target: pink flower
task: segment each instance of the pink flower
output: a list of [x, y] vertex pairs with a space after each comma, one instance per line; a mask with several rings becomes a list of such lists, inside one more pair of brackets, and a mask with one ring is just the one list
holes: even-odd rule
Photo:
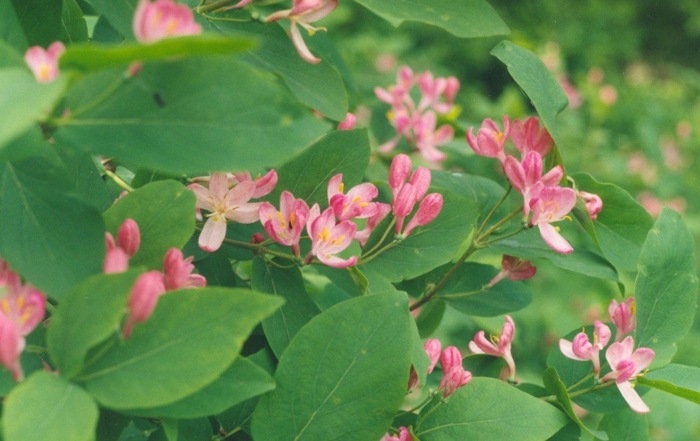
[[542, 187], [557, 186], [563, 177], [563, 169], [559, 165], [553, 168], [542, 176], [543, 166], [542, 156], [536, 152], [529, 152], [524, 155], [522, 162], [520, 162], [512, 156], [507, 156], [503, 163], [504, 171], [513, 188], [523, 195], [524, 203], [524, 215], [529, 214], [531, 200], [536, 196]]
[[454, 130], [452, 126], [445, 124], [436, 129], [437, 121], [437, 117], [433, 111], [427, 111], [413, 123], [413, 128], [415, 135], [415, 143], [416, 147], [420, 153], [427, 161], [434, 162], [438, 162], [446, 159], [446, 155], [435, 147], [444, 145], [450, 142], [453, 138], [454, 134]]
[[591, 360], [593, 364], [593, 368], [596, 378], [598, 377], [600, 370], [599, 352], [607, 345], [611, 337], [611, 332], [608, 326], [596, 320], [594, 326], [593, 343], [590, 342], [588, 337], [585, 332], [578, 333], [574, 338], [572, 342], [562, 339], [559, 340], [559, 346], [562, 353], [567, 357], [574, 360], [582, 361]]
[[139, 0], [133, 19], [133, 31], [136, 38], [139, 42], [146, 43], [151, 43], [166, 38], [180, 36], [201, 34], [202, 30], [201, 26], [194, 21], [194, 17], [192, 11], [185, 5], [178, 4], [171, 0], [156, 0], [154, 3], [149, 0]]
[[105, 274], [123, 272], [128, 269], [128, 260], [137, 253], [140, 246], [140, 231], [137, 223], [133, 219], [127, 218], [121, 225], [119, 229], [116, 242], [113, 237], [109, 232], [105, 233], [106, 249], [105, 259], [103, 265], [103, 270]]
[[25, 53], [24, 57], [25, 61], [39, 83], [49, 83], [55, 80], [59, 74], [58, 61], [65, 49], [64, 45], [60, 41], [54, 42], [45, 50], [39, 46], [30, 47]]
[[353, 218], [369, 218], [377, 213], [378, 207], [372, 200], [378, 196], [378, 189], [374, 184], [368, 183], [362, 183], [352, 188], [344, 195], [344, 185], [342, 181], [342, 174], [338, 174], [330, 178], [327, 189], [329, 204], [333, 209], [338, 220], [347, 220]]
[[413, 439], [410, 433], [407, 428], [403, 426], [399, 428], [399, 435], [392, 436], [389, 434], [384, 435], [379, 441], [412, 441]]
[[612, 370], [602, 378], [602, 382], [614, 380], [621, 394], [633, 411], [637, 413], [648, 413], [649, 409], [639, 396], [630, 382], [651, 364], [655, 355], [654, 351], [648, 348], [639, 348], [633, 352], [634, 344], [632, 337], [628, 336], [621, 342], [615, 342], [606, 350], [606, 358]]
[[495, 276], [491, 280], [488, 284], [490, 288], [500, 281], [506, 278], [513, 281], [526, 280], [533, 277], [536, 273], [536, 267], [532, 266], [530, 261], [507, 255], [503, 255], [502, 260], [502, 270]]
[[311, 37], [317, 30], [325, 30], [325, 28], [317, 28], [310, 24], [323, 18], [335, 9], [338, 4], [338, 0], [293, 0], [293, 8], [286, 10], [278, 11], [267, 17], [266, 22], [271, 22], [286, 18], [290, 20], [290, 24], [289, 33], [293, 44], [301, 58], [310, 63], [316, 64], [322, 61], [311, 53], [303, 39], [300, 31], [297, 25], [306, 29]]
[[435, 339], [428, 339], [424, 344], [424, 348], [429, 358], [430, 362], [427, 373], [429, 374], [433, 372], [434, 368], [439, 360], [441, 353], [441, 344], [439, 340]]
[[543, 157], [547, 154], [553, 144], [553, 140], [547, 130], [544, 126], [540, 127], [538, 117], [530, 117], [524, 121], [518, 120], [514, 120], [510, 133], [511, 139], [514, 145], [523, 157], [529, 152], [537, 152]]
[[440, 363], [443, 370], [443, 376], [437, 390], [444, 390], [443, 398], [447, 398], [459, 388], [465, 385], [470, 381], [472, 376], [470, 372], [465, 370], [462, 365], [462, 356], [458, 349], [454, 346], [450, 346], [443, 351], [440, 357]]
[[377, 212], [372, 216], [368, 218], [364, 228], [355, 234], [355, 238], [360, 244], [363, 248], [366, 243], [374, 229], [386, 216], [391, 210], [391, 205], [384, 203], [377, 202]]
[[339, 123], [337, 129], [340, 130], [350, 130], [355, 128], [356, 124], [356, 116], [353, 114], [348, 112], [346, 115], [345, 119]]
[[484, 120], [476, 135], [473, 132], [473, 128], [469, 128], [467, 132], [467, 141], [474, 152], [481, 156], [498, 158], [500, 162], [504, 163], [505, 159], [504, 147], [510, 132], [510, 119], [507, 115], [503, 115], [503, 131], [500, 130], [492, 119], [488, 118]]
[[[454, 99], [460, 87], [459, 79], [452, 77], [443, 78], [441, 77], [434, 77], [432, 73], [428, 71], [422, 73], [417, 76], [416, 81], [422, 94], [418, 107], [421, 110], [431, 107], [437, 112], [441, 114], [446, 114], [450, 112], [454, 106]], [[441, 99], [444, 95], [446, 102], [442, 102]]]
[[157, 271], [150, 271], [140, 275], [137, 279], [132, 288], [128, 302], [129, 313], [123, 329], [124, 338], [129, 338], [135, 324], [145, 321], [151, 316], [156, 306], [159, 297], [166, 292], [163, 280], [163, 275]]
[[506, 315], [504, 324], [502, 328], [500, 337], [492, 335], [490, 339], [486, 339], [484, 331], [479, 331], [474, 338], [469, 344], [469, 349], [476, 354], [486, 354], [504, 358], [509, 368], [509, 377], [511, 380], [515, 378], [516, 369], [514, 360], [511, 353], [511, 344], [514, 337], [515, 328], [514, 323], [510, 316]]
[[430, 171], [424, 167], [417, 168], [406, 183], [410, 171], [411, 161], [408, 156], [401, 154], [393, 158], [389, 173], [389, 185], [393, 195], [392, 210], [397, 220], [396, 227], [396, 233], [401, 235], [405, 218], [411, 214], [416, 203], [424, 200], [419, 208], [420, 216], [418, 212], [407, 227], [403, 234], [405, 238], [416, 226], [428, 224], [439, 214], [442, 206], [442, 196], [436, 193], [425, 196], [430, 185], [431, 179]]
[[209, 211], [205, 224], [200, 235], [198, 243], [201, 249], [210, 252], [216, 251], [222, 244], [226, 234], [226, 226], [227, 220], [248, 224], [259, 220], [258, 212], [260, 203], [249, 203], [256, 190], [256, 184], [251, 181], [241, 182], [233, 188], [229, 188], [229, 181], [225, 173], [214, 173], [210, 179], [208, 188], [194, 182], [188, 186], [196, 194], [196, 208]]
[[434, 220], [439, 214], [443, 205], [443, 198], [441, 194], [437, 193], [431, 193], [424, 198], [420, 203], [417, 211], [407, 225], [402, 234], [405, 237], [409, 236], [415, 227], [426, 225]]
[[0, 364], [8, 369], [12, 374], [13, 380], [17, 382], [23, 380], [23, 374], [20, 362], [20, 356], [25, 346], [25, 340], [21, 335], [14, 321], [4, 314], [0, 313]]
[[539, 192], [538, 196], [531, 201], [531, 208], [533, 215], [529, 223], [532, 226], [537, 226], [543, 239], [547, 245], [555, 251], [561, 254], [567, 254], [573, 252], [573, 248], [558, 232], [558, 228], [551, 225], [554, 222], [564, 219], [568, 213], [572, 210], [576, 202], [576, 198], [575, 191], [569, 188], [553, 187], [545, 187]]
[[619, 341], [626, 335], [634, 331], [636, 327], [636, 318], [635, 297], [630, 297], [620, 304], [614, 298], [610, 303], [608, 311], [611, 321], [616, 325], [616, 332], [615, 341]]
[[353, 256], [347, 259], [343, 259], [334, 255], [343, 251], [351, 244], [356, 232], [356, 225], [351, 221], [347, 220], [336, 223], [333, 208], [329, 207], [323, 213], [319, 213], [320, 209], [316, 203], [311, 209], [308, 221], [306, 225], [308, 233], [312, 241], [312, 248], [305, 261], [309, 264], [314, 255], [322, 263], [335, 268], [345, 268], [354, 265], [357, 261], [357, 257]]
[[578, 195], [584, 202], [586, 206], [588, 212], [592, 220], [596, 220], [598, 213], [602, 210], [603, 206], [603, 201], [598, 195], [582, 191], [578, 191]]
[[252, 181], [255, 185], [255, 190], [252, 197], [255, 198], [260, 198], [265, 196], [273, 190], [278, 181], [278, 176], [275, 170], [271, 169], [264, 176], [259, 176], [253, 181], [249, 172], [234, 173], [226, 176], [229, 178], [229, 184], [234, 186], [247, 181]]
[[193, 274], [194, 266], [192, 263], [193, 255], [185, 259], [181, 251], [176, 248], [172, 248], [167, 251], [164, 259], [163, 274], [163, 283], [166, 290], [174, 290], [182, 288], [195, 287], [205, 287], [207, 282], [205, 277], [199, 274]]
[[282, 193], [280, 199], [280, 209], [278, 212], [273, 205], [267, 202], [262, 203], [259, 209], [259, 216], [265, 230], [271, 238], [282, 245], [291, 246], [295, 255], [299, 256], [299, 242], [310, 211], [306, 202], [302, 199], [297, 199], [289, 192], [285, 190]]

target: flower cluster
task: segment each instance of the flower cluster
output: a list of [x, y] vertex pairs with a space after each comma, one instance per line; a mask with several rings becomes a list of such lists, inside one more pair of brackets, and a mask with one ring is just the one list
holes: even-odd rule
[[10, 269], [8, 264], [0, 258], [0, 363], [10, 371], [15, 381], [22, 381], [23, 374], [19, 358], [25, 347], [25, 336], [32, 332], [43, 319], [45, 311], [46, 298], [43, 293], [27, 283], [23, 284], [19, 275]]
[[406, 427], [403, 426], [399, 428], [398, 434], [393, 436], [389, 434], [385, 434], [379, 441], [413, 441], [413, 437], [411, 435], [409, 431]]
[[524, 260], [513, 256], [503, 255], [502, 260], [502, 268], [497, 275], [492, 278], [488, 284], [488, 287], [492, 287], [497, 283], [504, 279], [508, 279], [512, 281], [518, 281], [530, 279], [536, 274], [536, 267], [533, 266], [529, 260]]
[[[552, 223], [568, 218], [568, 213], [574, 208], [577, 199], [577, 192], [570, 188], [559, 186], [565, 172], [559, 164], [543, 174], [543, 159], [553, 145], [553, 141], [545, 127], [541, 127], [538, 118], [532, 117], [522, 120], [516, 120], [511, 123], [510, 119], [507, 115], [503, 117], [502, 131], [492, 119], [485, 119], [476, 133], [470, 128], [467, 133], [467, 140], [471, 148], [480, 156], [497, 158], [501, 163], [511, 186], [523, 196], [523, 213], [530, 227], [537, 226], [545, 243], [558, 253], [565, 254], [573, 252], [573, 248]], [[602, 208], [602, 200], [597, 196], [583, 191], [578, 194], [584, 201], [592, 219], [595, 219]], [[505, 153], [505, 145], [509, 138], [520, 154], [520, 159]]]
[[[388, 116], [397, 133], [393, 138], [379, 147], [379, 151], [383, 153], [392, 151], [401, 139], [406, 139], [411, 146], [415, 147], [426, 160], [432, 162], [443, 161], [447, 156], [436, 148], [451, 141], [454, 135], [454, 129], [448, 124], [437, 127], [438, 114], [443, 115], [451, 113], [454, 108], [454, 99], [460, 87], [459, 81], [454, 77], [436, 77], [428, 71], [416, 75], [409, 67], [404, 66], [399, 69], [397, 77], [397, 83], [387, 89], [375, 87], [375, 95], [382, 101], [392, 106]], [[417, 105], [411, 95], [412, 89], [417, 86], [422, 95]]]
[[[462, 356], [458, 348], [454, 346], [449, 346], [443, 349], [440, 341], [436, 339], [428, 339], [424, 344], [424, 348], [430, 361], [430, 364], [427, 370], [427, 374], [431, 374], [439, 361], [443, 374], [437, 390], [443, 391], [443, 398], [447, 398], [458, 389], [471, 381], [472, 376], [471, 372], [464, 370], [462, 363]], [[412, 365], [408, 388], [410, 391], [418, 386], [418, 375]]]
[[154, 3], [149, 0], [139, 0], [132, 22], [134, 35], [139, 42], [146, 43], [152, 43], [165, 38], [179, 36], [200, 34], [202, 31], [202, 27], [194, 21], [194, 17], [192, 12], [185, 4], [178, 4], [171, 0], [156, 0]]
[[506, 362], [509, 372], [508, 378], [513, 382], [515, 379], [516, 369], [514, 360], [511, 353], [511, 344], [513, 340], [515, 332], [515, 326], [511, 317], [506, 315], [504, 324], [502, 328], [500, 336], [495, 335], [491, 335], [490, 339], [486, 339], [484, 331], [479, 331], [474, 338], [469, 344], [469, 349], [476, 354], [486, 354], [498, 357], [502, 357]]
[[[168, 291], [191, 287], [206, 287], [206, 279], [201, 275], [193, 273], [194, 267], [192, 263], [193, 257], [184, 258], [182, 252], [175, 248], [170, 248], [165, 254], [162, 272], [154, 270], [143, 273], [137, 279], [132, 287], [128, 301], [128, 307], [129, 313], [123, 329], [124, 338], [129, 338], [135, 324], [145, 321], [150, 317], [154, 310], [159, 297]], [[140, 231], [137, 223], [132, 219], [126, 219], [120, 226], [116, 243], [111, 233], [106, 233], [107, 250], [103, 267], [104, 273], [119, 273], [127, 270], [129, 258], [135, 256], [140, 247]]]
[[[615, 341], [606, 350], [605, 357], [612, 370], [601, 378], [600, 383], [614, 380], [621, 394], [633, 411], [640, 413], [648, 413], [649, 409], [634, 389], [633, 385], [630, 381], [634, 379], [651, 364], [655, 356], [654, 351], [648, 348], [638, 348], [634, 351], [634, 339], [630, 336], [621, 338], [635, 329], [636, 321], [634, 315], [634, 298], [630, 297], [623, 304], [613, 300], [610, 305], [609, 310], [610, 317], [617, 329]], [[599, 357], [599, 352], [605, 348], [611, 338], [611, 329], [600, 321], [594, 321], [593, 342], [591, 343], [588, 336], [585, 332], [578, 333], [571, 342], [560, 338], [559, 346], [562, 353], [568, 358], [579, 361], [592, 361], [595, 379], [599, 377], [601, 368]]]

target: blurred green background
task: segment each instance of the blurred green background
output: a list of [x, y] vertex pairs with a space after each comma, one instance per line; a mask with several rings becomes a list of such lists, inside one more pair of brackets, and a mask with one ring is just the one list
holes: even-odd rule
[[[569, 95], [570, 105], [559, 117], [562, 143], [559, 147], [568, 172], [588, 172], [600, 181], [613, 183], [630, 192], [654, 217], [665, 205], [681, 212], [696, 240], [700, 243], [700, 109], [700, 2], [689, 0], [666, 2], [639, 0], [564, 2], [557, 0], [494, 0], [490, 2], [511, 29], [511, 36], [462, 40], [430, 26], [405, 23], [398, 29], [355, 5], [343, 4], [322, 23], [331, 30], [325, 38], [343, 43], [338, 49], [348, 67], [346, 75], [351, 94], [351, 111], [356, 111], [361, 125], [371, 125], [378, 142], [389, 138], [380, 129], [387, 107], [374, 98], [373, 87], [393, 85], [398, 66], [409, 65], [416, 73], [427, 69], [440, 76], [455, 75], [463, 84], [456, 100], [462, 109], [457, 124], [461, 127], [479, 126], [486, 116], [499, 121], [503, 113], [517, 119], [535, 113], [502, 64], [488, 53], [503, 37], [538, 54]], [[608, 300], [621, 297], [618, 286], [561, 270], [545, 262], [536, 262], [539, 269], [537, 276], [528, 282], [534, 293], [533, 305], [513, 314], [517, 327], [514, 353], [521, 380], [539, 383], [547, 354], [560, 337], [599, 318], [607, 321]], [[653, 440], [700, 440], [700, 406], [654, 390], [643, 396], [652, 410], [649, 418]], [[449, 309], [438, 338], [465, 351], [468, 342], [480, 328], [495, 333], [500, 330], [503, 318], [471, 319]], [[447, 148], [451, 153], [446, 169], [457, 163], [471, 172], [489, 175], [504, 185], [496, 162], [473, 155], [460, 132]], [[700, 322], [697, 318], [692, 333], [679, 345], [675, 362], [700, 367]], [[629, 295], [634, 288], [634, 274], [623, 275]], [[483, 255], [476, 257], [498, 266], [500, 257]], [[588, 417], [594, 426], [595, 415]]]

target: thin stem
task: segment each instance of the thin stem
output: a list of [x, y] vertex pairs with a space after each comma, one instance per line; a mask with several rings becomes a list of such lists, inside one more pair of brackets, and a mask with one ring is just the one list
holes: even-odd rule
[[477, 232], [477, 233], [474, 235], [478, 237], [485, 227], [488, 222], [491, 218], [505, 201], [509, 195], [512, 190], [512, 186], [509, 186], [505, 193], [501, 198], [491, 210], [484, 219]]
[[134, 190], [134, 188], [133, 188], [129, 185], [115, 173], [110, 170], [105, 168], [105, 175], [112, 179], [118, 186], [129, 192], [135, 191]]
[[436, 298], [443, 299], [454, 299], [465, 298], [474, 295], [482, 293], [488, 291], [487, 286], [489, 285], [486, 285], [479, 290], [472, 291], [464, 293], [454, 294], [449, 294], [437, 295], [433, 296]]
[[228, 5], [232, 3], [237, 0], [220, 0], [213, 3], [206, 5], [201, 5], [196, 8], [197, 12], [201, 14], [217, 10]]
[[594, 373], [590, 373], [581, 379], [577, 382], [567, 388], [567, 392], [572, 390], [576, 388], [582, 384], [588, 381], [593, 378]]
[[202, 14], [205, 18], [211, 21], [233, 22], [240, 23], [248, 23], [253, 21], [250, 19], [239, 19], [228, 17], [215, 17], [210, 15], [204, 14]]
[[363, 256], [358, 262], [358, 265], [366, 263], [372, 260], [378, 256], [385, 251], [392, 248], [397, 244], [400, 242], [398, 240], [394, 240], [375, 252], [371, 255], [367, 256]]
[[521, 225], [519, 228], [511, 232], [498, 237], [497, 237], [485, 242], [480, 242], [480, 247], [485, 247], [491, 244], [513, 236], [519, 233], [524, 230], [525, 230], [525, 227]]
[[379, 241], [369, 250], [365, 253], [365, 256], [368, 257], [373, 253], [374, 253], [376, 249], [380, 247], [381, 245], [386, 239], [396, 222], [396, 218], [394, 217], [383, 234]]
[[94, 108], [103, 102], [113, 94], [118, 88], [122, 86], [124, 82], [128, 77], [123, 75], [106, 88], [96, 97], [91, 101], [76, 109], [70, 112], [67, 117], [59, 119], [58, 122], [62, 121], [64, 118], [69, 120]]
[[520, 208], [518, 208], [497, 222], [493, 225], [485, 232], [477, 237], [474, 242], [479, 248], [483, 247], [481, 241], [490, 235], [495, 231], [520, 213], [523, 210]]

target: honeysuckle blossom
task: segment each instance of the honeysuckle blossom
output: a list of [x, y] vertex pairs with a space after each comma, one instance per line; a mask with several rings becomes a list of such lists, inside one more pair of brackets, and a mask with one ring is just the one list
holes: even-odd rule
[[467, 371], [463, 368], [461, 354], [457, 348], [453, 346], [449, 346], [443, 350], [440, 356], [440, 362], [443, 372], [443, 376], [437, 390], [443, 390], [443, 398], [447, 398], [458, 389], [466, 384], [471, 380], [472, 376], [471, 372]]
[[337, 268], [345, 268], [354, 265], [357, 261], [357, 256], [352, 256], [347, 259], [343, 259], [335, 255], [345, 250], [351, 243], [356, 233], [356, 225], [351, 221], [347, 220], [336, 223], [333, 207], [329, 207], [321, 213], [319, 207], [316, 203], [310, 210], [309, 217], [306, 225], [308, 233], [312, 241], [312, 248], [305, 260], [309, 264], [313, 256], [326, 265]]
[[256, 192], [256, 184], [252, 181], [241, 182], [229, 189], [229, 180], [226, 174], [216, 173], [210, 177], [208, 188], [196, 183], [187, 186], [196, 194], [196, 208], [208, 211], [207, 219], [200, 235], [198, 243], [201, 249], [210, 252], [216, 251], [222, 244], [226, 234], [226, 225], [228, 220], [246, 224], [259, 221], [258, 211], [261, 204], [248, 202]]
[[500, 336], [496, 335], [491, 335], [490, 339], [486, 339], [484, 331], [479, 331], [474, 338], [469, 344], [469, 349], [476, 354], [486, 354], [504, 358], [509, 368], [509, 377], [511, 380], [515, 379], [516, 368], [514, 360], [511, 353], [511, 344], [514, 337], [515, 329], [514, 323], [510, 316], [506, 315], [504, 324], [502, 328]]
[[481, 156], [498, 158], [501, 163], [505, 162], [506, 156], [504, 152], [505, 144], [509, 136], [510, 130], [510, 117], [504, 114], [503, 119], [503, 130], [500, 130], [494, 121], [489, 118], [485, 119], [475, 135], [473, 132], [473, 128], [469, 128], [466, 135], [468, 143], [475, 153]]
[[413, 439], [408, 429], [403, 426], [399, 428], [399, 433], [393, 436], [387, 433], [378, 441], [412, 441]]
[[415, 145], [421, 155], [426, 161], [435, 162], [443, 161], [447, 156], [436, 148], [450, 142], [454, 136], [454, 130], [452, 126], [445, 124], [436, 128], [437, 124], [437, 117], [434, 111], [426, 111], [423, 115], [416, 119], [413, 125], [413, 130], [415, 134]]
[[540, 127], [540, 123], [538, 117], [531, 117], [524, 120], [514, 120], [510, 132], [510, 138], [513, 144], [523, 157], [530, 152], [536, 152], [543, 157], [547, 154], [553, 144], [553, 140], [547, 130], [544, 126]]
[[103, 272], [107, 274], [123, 272], [128, 269], [128, 260], [137, 253], [140, 246], [140, 231], [137, 223], [133, 219], [127, 218], [121, 225], [119, 229], [116, 242], [113, 236], [109, 232], [105, 233], [106, 251], [105, 259], [103, 265]]
[[392, 209], [390, 204], [383, 203], [377, 202], [377, 212], [372, 216], [368, 218], [364, 228], [360, 230], [355, 234], [355, 238], [360, 244], [363, 248], [371, 234], [374, 229], [386, 216]]
[[402, 233], [405, 237], [409, 236], [415, 227], [426, 225], [434, 220], [439, 214], [443, 205], [443, 198], [441, 194], [437, 193], [431, 193], [424, 197], [421, 201], [415, 214], [411, 219]]
[[616, 332], [615, 341], [620, 341], [625, 336], [635, 330], [636, 326], [636, 318], [635, 297], [628, 297], [625, 301], [620, 303], [613, 299], [610, 303], [608, 311], [611, 320], [616, 327]]
[[552, 225], [552, 223], [565, 219], [576, 203], [576, 198], [575, 191], [569, 188], [555, 187], [545, 187], [539, 193], [531, 202], [532, 217], [529, 223], [532, 226], [537, 226], [543, 239], [547, 245], [555, 251], [561, 254], [567, 254], [573, 252], [573, 249], [567, 240], [559, 234], [558, 228]]
[[55, 80], [59, 74], [58, 61], [60, 57], [65, 50], [63, 43], [56, 41], [51, 44], [46, 50], [39, 46], [35, 46], [31, 47], [25, 52], [24, 59], [30, 69], [39, 83], [49, 83]]
[[267, 202], [263, 202], [260, 206], [259, 213], [260, 220], [266, 232], [272, 239], [281, 244], [292, 247], [293, 252], [295, 256], [299, 256], [299, 241], [309, 215], [309, 208], [306, 202], [302, 199], [297, 199], [289, 192], [285, 190], [280, 197], [280, 207], [279, 211], [271, 204]]
[[129, 338], [135, 325], [147, 320], [153, 312], [157, 303], [159, 297], [166, 292], [163, 276], [160, 272], [153, 270], [142, 274], [138, 277], [131, 290], [128, 302], [128, 308], [129, 312], [123, 330], [123, 334], [124, 338]]
[[424, 348], [427, 354], [430, 361], [430, 364], [427, 371], [428, 374], [432, 373], [435, 367], [440, 359], [442, 347], [440, 341], [436, 339], [428, 339], [424, 344]]
[[[421, 110], [431, 108], [437, 112], [443, 114], [449, 113], [454, 108], [454, 99], [460, 87], [459, 80], [455, 77], [435, 77], [431, 72], [427, 71], [420, 74], [416, 77], [416, 81], [422, 96], [417, 108]], [[446, 101], [442, 101], [443, 96]]]
[[345, 117], [344, 120], [339, 123], [337, 127], [338, 130], [350, 130], [355, 128], [356, 124], [356, 116], [353, 114], [348, 112]]
[[524, 203], [524, 214], [528, 215], [532, 198], [536, 197], [539, 190], [544, 187], [557, 186], [563, 177], [563, 169], [558, 165], [553, 168], [543, 175], [543, 163], [542, 156], [536, 152], [529, 152], [524, 155], [522, 163], [512, 156], [507, 156], [503, 163], [504, 171], [513, 188], [523, 195]]
[[648, 348], [639, 348], [634, 351], [634, 340], [629, 336], [620, 342], [613, 343], [606, 351], [606, 358], [612, 370], [611, 372], [602, 377], [601, 382], [615, 380], [617, 386], [620, 392], [632, 410], [637, 413], [648, 413], [649, 409], [635, 390], [630, 381], [634, 379], [651, 364], [654, 358], [655, 354], [653, 350]]
[[571, 342], [563, 339], [559, 339], [559, 347], [564, 356], [574, 360], [581, 361], [591, 360], [595, 377], [597, 378], [600, 372], [600, 366], [599, 353], [608, 343], [611, 337], [611, 332], [608, 326], [597, 320], [594, 322], [593, 343], [591, 343], [588, 336], [585, 332], [581, 332], [576, 335]]
[[20, 358], [25, 346], [25, 340], [21, 335], [14, 321], [0, 312], [0, 364], [6, 368], [11, 372], [14, 381], [20, 381], [24, 378], [20, 362]]
[[596, 220], [598, 213], [602, 210], [603, 206], [602, 199], [598, 195], [590, 193], [583, 191], [579, 191], [577, 194], [584, 202], [587, 210], [592, 220]]
[[507, 278], [508, 279], [514, 281], [526, 280], [532, 278], [536, 273], [536, 267], [532, 266], [530, 261], [521, 259], [517, 257], [507, 255], [503, 255], [502, 260], [502, 268], [497, 275], [492, 278], [488, 284], [490, 288], [500, 281]]
[[164, 259], [163, 272], [163, 283], [166, 290], [174, 290], [182, 288], [195, 287], [205, 287], [207, 282], [205, 277], [199, 274], [193, 273], [194, 267], [192, 263], [193, 257], [184, 258], [182, 251], [176, 248], [172, 248], [167, 251]]
[[378, 196], [378, 189], [374, 184], [368, 183], [363, 183], [353, 187], [345, 195], [342, 174], [338, 174], [330, 178], [327, 189], [327, 193], [329, 204], [332, 208], [338, 220], [347, 220], [353, 218], [369, 218], [377, 213], [378, 207], [372, 200]]
[[290, 21], [289, 34], [294, 46], [301, 58], [310, 63], [316, 64], [322, 61], [313, 55], [305, 43], [298, 26], [300, 26], [307, 30], [310, 36], [319, 30], [325, 30], [325, 28], [314, 27], [310, 24], [323, 18], [335, 9], [338, 4], [338, 0], [293, 0], [293, 5], [291, 9], [278, 11], [272, 14], [266, 18], [265, 22], [271, 22], [286, 18]]
[[171, 0], [157, 0], [153, 2], [149, 0], [139, 0], [133, 19], [132, 25], [135, 38], [140, 42], [145, 43], [151, 43], [166, 38], [179, 36], [200, 34], [202, 30], [201, 26], [195, 22], [193, 14], [189, 7], [183, 4], [178, 4]]
[[255, 184], [255, 188], [252, 198], [260, 198], [270, 193], [276, 185], [278, 181], [278, 176], [276, 170], [270, 169], [265, 175], [259, 176], [255, 179], [252, 178], [249, 172], [242, 172], [227, 174], [229, 181], [229, 185], [234, 186], [244, 182], [251, 181]]
[[[417, 203], [423, 200], [430, 185], [431, 178], [430, 171], [424, 167], [418, 167], [406, 183], [411, 167], [411, 160], [407, 155], [399, 154], [392, 161], [389, 172], [389, 185], [393, 195], [392, 210], [397, 220], [396, 229], [397, 235], [402, 232], [405, 218], [410, 214]], [[411, 230], [416, 226], [426, 224], [431, 221], [438, 215], [442, 205], [442, 197], [437, 197], [435, 192], [425, 204], [420, 216], [411, 226]], [[409, 232], [403, 235], [408, 236]]]

